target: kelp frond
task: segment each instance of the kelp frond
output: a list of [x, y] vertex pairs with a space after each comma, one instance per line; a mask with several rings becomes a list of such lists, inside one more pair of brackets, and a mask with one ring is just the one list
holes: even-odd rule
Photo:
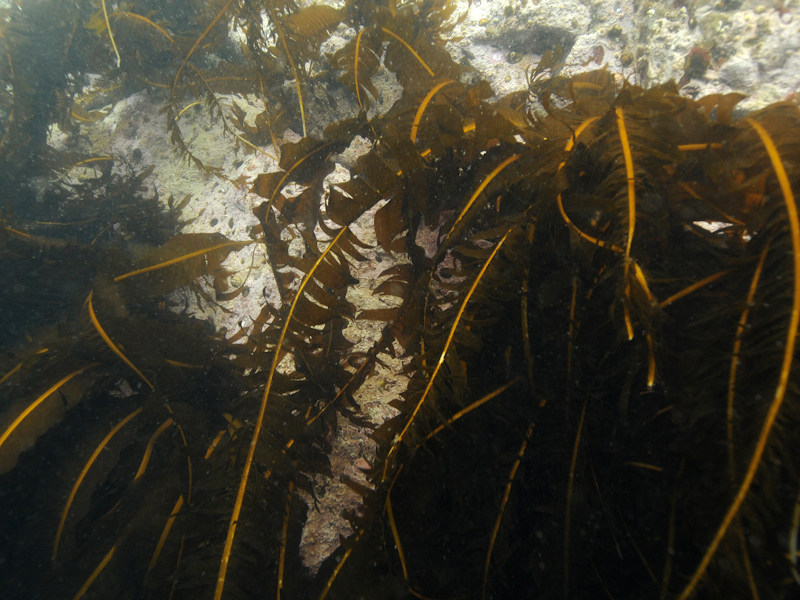
[[87, 309], [92, 324], [105, 343], [124, 363], [129, 366], [151, 390], [155, 389], [153, 385], [150, 381], [127, 357], [111, 339], [97, 318], [93, 305], [92, 299], [93, 291], [90, 292], [86, 300]]
[[745, 121], [755, 130], [764, 146], [779, 184], [787, 214], [792, 247], [793, 270], [792, 289], [792, 305], [778, 380], [773, 397], [757, 438], [747, 469], [737, 490], [736, 494], [714, 536], [690, 580], [679, 596], [680, 600], [684, 600], [691, 595], [706, 571], [710, 562], [745, 500], [758, 470], [780, 410], [785, 399], [794, 356], [794, 351], [800, 319], [800, 219], [793, 191], [783, 162], [772, 138], [764, 126], [755, 119], [750, 118]]
[[277, 341], [273, 354], [272, 362], [268, 371], [267, 380], [254, 430], [243, 465], [241, 479], [232, 511], [226, 539], [220, 564], [214, 598], [218, 600], [222, 597], [235, 535], [254, 458], [260, 435], [263, 427], [265, 414], [276, 372], [279, 363], [283, 356], [283, 345], [291, 325], [298, 303], [303, 297], [306, 288], [317, 274], [317, 269], [322, 265], [329, 253], [335, 248], [338, 241], [349, 228], [343, 227], [329, 243], [327, 247], [319, 256], [309, 271], [304, 277], [284, 318], [284, 323]]
[[105, 0], [101, 0], [102, 7], [107, 31], [109, 36], [110, 41], [116, 57], [116, 65], [119, 69], [121, 65], [121, 58], [114, 39], [113, 33], [110, 26], [106, 4]]
[[[344, 2], [342, 8], [284, 0], [192, 2], [182, 11], [132, 2], [114, 12], [62, 2], [51, 29], [54, 49], [36, 42], [43, 24], [21, 18], [3, 39], [0, 159], [7, 195], [0, 224], [0, 248], [7, 276], [0, 293], [6, 315], [0, 342], [0, 441], [0, 586], [10, 595], [46, 597], [284, 598], [327, 597], [515, 598], [553, 594], [624, 598], [718, 596], [789, 597], [797, 581], [800, 409], [795, 358], [800, 314], [800, 222], [795, 197], [800, 169], [800, 112], [784, 102], [737, 121], [738, 94], [686, 99], [672, 83], [648, 89], [617, 83], [607, 70], [563, 76], [564, 49], [553, 47], [529, 73], [528, 88], [500, 99], [478, 73], [452, 59], [444, 36], [464, 14], [456, 1]], [[145, 197], [153, 166], [136, 173], [124, 155], [43, 152], [54, 123], [72, 131], [97, 126], [107, 113], [96, 105], [145, 85], [163, 101], [168, 135], [181, 157], [254, 199], [254, 227], [242, 236], [181, 232], [177, 214], [189, 203]], [[185, 134], [199, 116], [215, 125], [221, 144], [271, 160], [258, 175], [230, 175], [209, 164]], [[217, 307], [234, 325], [224, 334], [189, 314], [192, 305]], [[378, 84], [382, 70], [397, 81], [397, 98], [387, 103]], [[320, 116], [325, 91], [335, 91], [339, 121]], [[95, 91], [78, 95], [88, 65], [101, 76]], [[333, 31], [349, 39], [330, 57], [323, 51]], [[32, 180], [48, 183], [43, 202], [30, 203]], [[26, 80], [44, 82], [48, 101]]]
[[462, 317], [468, 303], [481, 281], [489, 266], [506, 240], [510, 232], [508, 230], [496, 244], [473, 281], [462, 301], [451, 326], [442, 350], [434, 368], [427, 380], [426, 386], [415, 406], [411, 412], [404, 426], [393, 442], [386, 457], [383, 472], [382, 481], [386, 480], [387, 471], [394, 454], [404, 439], [429, 394], [444, 363]]

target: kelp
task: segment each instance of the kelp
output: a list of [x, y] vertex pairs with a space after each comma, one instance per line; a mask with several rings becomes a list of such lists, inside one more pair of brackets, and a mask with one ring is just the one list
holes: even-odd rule
[[[557, 50], [530, 72], [528, 89], [496, 100], [488, 84], [449, 57], [443, 40], [458, 17], [454, 2], [347, 2], [344, 7], [230, 0], [184, 7], [135, 2], [98, 20], [103, 6], [72, 14], [65, 24], [86, 24], [118, 90], [146, 85], [161, 93], [174, 146], [200, 167], [177, 125], [187, 107], [204, 102], [233, 146], [279, 154], [277, 169], [249, 180], [259, 225], [248, 240], [178, 232], [178, 216], [143, 188], [149, 167], [137, 172], [122, 157], [48, 153], [36, 125], [15, 107], [31, 96], [4, 65], [2, 162], [12, 166], [16, 152], [43, 152], [26, 174], [51, 176], [34, 210], [28, 181], [14, 180], [4, 201], [0, 234], [8, 311], [0, 343], [0, 444], [1, 584], [12, 597], [237, 598], [741, 597], [792, 597], [797, 584], [798, 502], [796, 333], [800, 314], [800, 227], [795, 199], [800, 179], [800, 110], [783, 102], [742, 118], [734, 112], [741, 95], [683, 98], [674, 83], [643, 89], [601, 70], [565, 78]], [[196, 319], [164, 310], [166, 297], [185, 287], [225, 300], [226, 257], [252, 244], [265, 244], [267, 260], [279, 287], [275, 299], [228, 341]], [[343, 513], [353, 531], [313, 572], [302, 565], [303, 529], [326, 489], [317, 480], [334, 475], [329, 456], [336, 433], [347, 425], [371, 437], [366, 480], [342, 476], [362, 504]], [[406, 389], [391, 400], [395, 416], [378, 423], [358, 401], [374, 371], [403, 357]], [[335, 123], [308, 122], [304, 91], [323, 82], [350, 91], [350, 116]], [[36, 115], [46, 123], [95, 118], [91, 102], [69, 111], [71, 66], [50, 92], [67, 104]], [[24, 10], [2, 39], [12, 66], [31, 40]], [[402, 89], [398, 101], [378, 114], [375, 77], [382, 68], [393, 72]], [[368, 141], [343, 180], [329, 181], [341, 154], [358, 137]], [[253, 126], [223, 95], [248, 93], [264, 105]], [[353, 26], [353, 38], [330, 57], [319, 49], [340, 22]], [[358, 282], [357, 274], [368, 256], [387, 261], [376, 282]], [[369, 321], [379, 325], [373, 339], [353, 341], [349, 326]], [[245, 41], [238, 54], [225, 46], [228, 25], [241, 26]], [[367, 283], [384, 304], [367, 303], [353, 292]], [[279, 144], [278, 125], [310, 134]], [[230, 51], [230, 62], [211, 61]]]

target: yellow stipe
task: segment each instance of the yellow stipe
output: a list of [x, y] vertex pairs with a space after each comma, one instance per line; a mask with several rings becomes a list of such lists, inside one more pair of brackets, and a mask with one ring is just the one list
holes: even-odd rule
[[226, 3], [194, 43], [177, 70], [171, 87], [172, 93], [173, 96], [184, 67], [188, 64], [191, 57], [196, 50], [200, 45], [202, 41], [214, 27], [229, 7], [233, 0], [228, 0]]
[[[187, 499], [186, 500], [187, 504], [191, 504], [191, 497], [193, 486], [193, 471], [191, 461], [191, 454], [188, 449], [188, 444], [186, 436], [182, 426], [177, 422], [175, 423], [183, 444], [186, 450], [187, 470], [188, 471], [187, 478], [187, 492], [186, 490]], [[169, 413], [174, 415], [174, 413], [168, 404]]]
[[204, 460], [208, 460], [215, 450], [222, 438], [228, 430], [228, 428], [219, 431], [210, 444], [204, 456]]
[[82, 166], [96, 162], [109, 161], [113, 161], [116, 159], [112, 156], [97, 156], [95, 157], [91, 157], [77, 162], [71, 165], [70, 169]]
[[[624, 251], [612, 244], [605, 242], [586, 233], [579, 229], [569, 217], [566, 213], [563, 203], [561, 192], [557, 196], [557, 205], [562, 218], [568, 226], [571, 229], [582, 238], [600, 247], [619, 253]], [[568, 140], [564, 148], [565, 152], [571, 152], [577, 137], [595, 121], [600, 117], [593, 117], [582, 122], [575, 130], [574, 136]], [[558, 166], [557, 173], [565, 166], [566, 162], [562, 161]]]
[[138, 469], [134, 477], [134, 481], [138, 480], [145, 472], [149, 463], [155, 443], [160, 436], [175, 422], [170, 418], [163, 422], [150, 438], [146, 446], [145, 451]]
[[616, 111], [618, 129], [622, 148], [626, 171], [628, 206], [628, 219], [627, 238], [623, 264], [623, 279], [625, 286], [624, 314], [627, 333], [629, 341], [633, 339], [634, 333], [632, 319], [630, 314], [631, 290], [629, 275], [631, 260], [630, 256], [635, 229], [636, 215], [635, 180], [631, 150], [624, 119], [624, 114], [621, 107], [616, 107]]
[[[75, 119], [82, 122], [89, 123], [95, 122], [97, 119], [90, 117], [84, 117], [74, 111], [70, 111], [70, 116]], [[91, 111], [95, 115], [101, 111]], [[102, 115], [105, 116], [107, 115]]]
[[[632, 319], [630, 312], [630, 307], [627, 298], [623, 303], [623, 312], [627, 336], [628, 341], [632, 340], [634, 336], [634, 331]], [[630, 286], [626, 284], [625, 292], [626, 298], [630, 296]]]
[[561, 194], [557, 194], [557, 205], [562, 218], [568, 226], [571, 229], [582, 238], [602, 248], [610, 250], [617, 253], [622, 253], [623, 250], [611, 243], [603, 241], [588, 234], [579, 229], [571, 220], [565, 211]]
[[0, 385], [2, 384], [15, 374], [16, 372], [20, 370], [25, 361], [23, 360], [5, 374], [0, 380]]
[[116, 56], [116, 65], [118, 69], [121, 64], [121, 60], [115, 41], [110, 25], [105, 0], [101, 0], [102, 7], [105, 20], [109, 36], [114, 52]]
[[458, 215], [447, 234], [444, 238], [441, 245], [444, 247], [457, 226], [463, 219], [468, 211], [495, 177], [509, 165], [519, 159], [521, 155], [515, 154], [507, 158], [491, 171], [487, 177], [478, 187]]
[[[633, 260], [635, 279], [646, 296], [650, 306], [657, 306], [658, 302], [653, 295], [650, 290], [644, 273], [635, 260]], [[652, 388], [654, 384], [656, 366], [655, 364], [654, 343], [652, 334], [648, 332], [646, 336], [648, 351], [648, 373], [647, 384], [648, 388]], [[629, 340], [633, 339], [633, 328], [630, 319], [630, 313], [626, 302], [625, 310], [626, 326]], [[625, 286], [629, 297], [630, 286]]]
[[391, 530], [400, 562], [404, 580], [407, 582], [409, 581], [409, 574], [402, 544], [400, 540], [399, 533], [394, 516], [391, 502], [390, 493], [387, 493], [385, 504], [385, 508], [388, 516]]
[[628, 199], [628, 229], [624, 268], [627, 276], [628, 264], [635, 229], [636, 215], [635, 180], [634, 170], [631, 150], [624, 119], [623, 109], [617, 106], [616, 111], [618, 129], [625, 163]]
[[462, 132], [466, 134], [475, 130], [476, 130], [476, 123], [474, 119], [468, 117], [465, 119], [465, 123], [462, 128]]
[[427, 94], [422, 101], [417, 111], [410, 130], [410, 139], [414, 144], [416, 141], [417, 135], [420, 123], [424, 112], [435, 94], [444, 87], [451, 84], [456, 83], [454, 80], [445, 80], [434, 86]]
[[[75, 100], [74, 104], [79, 105], [79, 106], [89, 102], [98, 96], [112, 92], [122, 88], [122, 84], [116, 84], [103, 88], [97, 89], [80, 97]], [[113, 14], [119, 14], [117, 11]]]
[[650, 305], [656, 305], [658, 304], [650, 290], [645, 277], [644, 273], [635, 260], [633, 261], [634, 267], [634, 273], [636, 280], [639, 284], [642, 290], [645, 294], [647, 298]]
[[564, 566], [563, 564], [564, 578], [563, 585], [565, 598], [569, 596], [569, 565], [570, 543], [571, 513], [571, 507], [576, 465], [585, 417], [587, 402], [584, 402], [574, 442], [569, 472], [565, 512], [564, 549]]
[[737, 530], [740, 548], [750, 591], [753, 600], [760, 600], [760, 595], [754, 578], [752, 566], [748, 551], [744, 530], [740, 522], [739, 521]]
[[281, 542], [279, 557], [276, 600], [280, 600], [283, 586], [284, 573], [289, 521], [290, 517], [291, 499], [294, 488], [294, 483], [290, 480], [285, 505], [285, 511], [282, 529]]
[[647, 385], [648, 389], [652, 389], [655, 381], [656, 367], [654, 344], [652, 333], [648, 332], [646, 336], [646, 340], [648, 349], [648, 368]]
[[305, 113], [299, 73], [294, 60], [291, 54], [279, 19], [275, 19], [274, 10], [269, 10], [270, 17], [277, 32], [295, 79], [295, 84], [301, 118], [302, 130], [302, 136], [306, 137], [307, 133]]
[[272, 126], [272, 121], [269, 112], [269, 104], [267, 100], [263, 82], [263, 78], [259, 73], [259, 85], [261, 98], [264, 106], [264, 113], [266, 116], [268, 129], [273, 149], [277, 153], [279, 147]]
[[141, 15], [125, 11], [115, 11], [114, 15], [118, 15], [143, 22], [154, 28], [166, 38], [170, 43], [175, 44], [175, 42], [171, 35], [162, 27], [151, 20]]
[[233, 241], [221, 243], [210, 247], [197, 250], [175, 258], [150, 266], [139, 269], [114, 277], [113, 281], [118, 282], [131, 277], [161, 269], [192, 259], [223, 248], [248, 245], [254, 242]]
[[200, 105], [200, 101], [196, 101], [191, 103], [186, 106], [179, 112], [175, 118], [176, 123], [184, 113], [192, 107]]
[[164, 89], [169, 89], [170, 87], [169, 85], [156, 82], [152, 81], [140, 76], [137, 76], [137, 80], [138, 79], [153, 87]]
[[669, 587], [672, 570], [672, 565], [674, 558], [675, 523], [677, 507], [677, 494], [673, 492], [670, 504], [670, 511], [667, 532], [665, 565], [663, 569], [660, 588], [659, 598], [664, 600], [667, 596], [667, 591]]
[[243, 427], [243, 423], [237, 418], [235, 418], [229, 413], [223, 413], [223, 417], [230, 425], [234, 431], [239, 429]]
[[[352, 553], [353, 545], [351, 545], [345, 552], [334, 569], [331, 575], [323, 589], [319, 597], [319, 600], [324, 600], [329, 592], [333, 584]], [[359, 539], [364, 530], [362, 528], [356, 535], [353, 544], [355, 544]]]
[[[180, 543], [178, 549], [177, 558], [172, 572], [176, 572], [182, 561], [185, 540], [185, 536], [182, 533]], [[167, 600], [172, 600], [174, 596], [175, 589], [178, 582], [178, 578], [173, 577], [169, 595], [168, 594]]]
[[4, 231], [5, 230], [16, 235], [30, 239], [32, 239], [32, 235], [5, 225], [3, 227]]
[[662, 472], [663, 468], [652, 464], [634, 461], [626, 461], [624, 464], [635, 467], [650, 470], [657, 472]]
[[90, 291], [86, 301], [91, 322], [100, 335], [103, 340], [116, 355], [127, 365], [149, 386], [151, 390], [154, 390], [154, 386], [142, 373], [121, 351], [113, 342], [100, 324], [93, 308], [92, 299], [93, 291]]
[[78, 600], [83, 597], [90, 587], [101, 573], [113, 556], [116, 549], [116, 545], [114, 545], [105, 556], [73, 598], [73, 600]]
[[233, 132], [234, 137], [247, 146], [256, 151], [268, 157], [277, 163], [279, 159], [263, 149], [249, 141], [237, 133]]
[[685, 182], [678, 182], [679, 187], [681, 187], [685, 191], [693, 198], [698, 200], [702, 200], [702, 197], [696, 192], [695, 192], [693, 188]]
[[733, 484], [735, 476], [735, 469], [733, 435], [733, 414], [735, 399], [735, 385], [740, 356], [742, 340], [749, 316], [750, 311], [770, 245], [768, 243], [762, 252], [751, 281], [745, 303], [745, 308], [742, 312], [737, 328], [732, 354], [731, 365], [729, 374], [727, 408], [727, 435], [729, 454], [730, 476]]
[[182, 507], [184, 502], [184, 498], [181, 494], [173, 507], [160, 536], [156, 546], [155, 550], [148, 566], [147, 572], [149, 573], [155, 566], [176, 518]]
[[521, 379], [517, 377], [495, 389], [461, 410], [457, 412], [444, 423], [438, 426], [432, 431], [420, 442], [417, 445], [418, 448], [447, 427], [451, 425], [456, 421], [501, 394]]
[[659, 305], [662, 309], [680, 299], [730, 273], [730, 268], [711, 275], [696, 282], [690, 285], [669, 297], [660, 303]]
[[206, 366], [199, 364], [193, 364], [177, 361], [170, 359], [166, 359], [167, 364], [178, 367], [184, 368], [197, 369], [201, 369]]
[[354, 60], [354, 73], [355, 87], [358, 105], [362, 109], [364, 109], [363, 102], [361, 98], [360, 88], [358, 76], [359, 59], [361, 38], [365, 30], [362, 28], [357, 35], [355, 43]]
[[333, 141], [327, 142], [316, 148], [305, 155], [295, 162], [284, 174], [282, 178], [281, 178], [270, 196], [266, 210], [266, 218], [268, 218], [270, 209], [275, 198], [292, 172], [302, 163], [308, 158], [319, 151], [331, 145]]
[[570, 85], [573, 90], [582, 90], [601, 91], [604, 89], [602, 85], [590, 82], [586, 82], [577, 81], [573, 82], [570, 82]]
[[[98, 156], [96, 157], [92, 157], [77, 162], [71, 165], [59, 176], [51, 181], [53, 183], [59, 182], [66, 177], [70, 170], [96, 162], [109, 161], [113, 161], [116, 159], [111, 156]], [[94, 219], [87, 219], [89, 220], [76, 222], [76, 224], [93, 220]]]
[[800, 322], [800, 221], [795, 200], [786, 171], [773, 141], [768, 133], [760, 123], [754, 119], [749, 118], [745, 121], [755, 129], [770, 159], [771, 165], [776, 175], [784, 198], [789, 222], [793, 254], [793, 302], [778, 384], [772, 401], [758, 437], [748, 468], [731, 505], [691, 579], [680, 595], [678, 600], [686, 600], [693, 592], [702, 577], [745, 499], [756, 473], [781, 406], [784, 400], [793, 360], [798, 326]]
[[333, 405], [348, 392], [350, 386], [359, 376], [364, 369], [374, 364], [371, 358], [366, 358], [351, 376], [346, 383], [342, 386], [334, 397], [323, 405], [315, 415], [311, 416], [310, 415], [311, 406], [308, 407], [308, 411], [305, 416], [307, 426], [313, 424], [329, 407]]
[[434, 72], [430, 68], [415, 50], [404, 40], [399, 36], [390, 30], [384, 27], [381, 27], [381, 30], [385, 33], [393, 37], [409, 50], [409, 51], [418, 61], [428, 73], [432, 77], [434, 76]]
[[56, 534], [53, 549], [52, 558], [54, 561], [57, 557], [60, 541], [69, 511], [79, 488], [92, 466], [100, 454], [106, 447], [115, 434], [130, 421], [143, 411], [141, 407], [129, 414], [115, 426], [110, 431], [95, 449], [78, 476], [70, 492], [60, 519]]
[[[587, 119], [580, 123], [575, 129], [574, 134], [567, 142], [565, 146], [565, 152], [571, 152], [575, 142], [580, 134], [589, 127], [589, 126], [600, 118], [599, 116], [595, 116]], [[558, 172], [562, 169], [566, 162], [561, 162], [558, 168]]]
[[651, 417], [646, 421], [646, 425], [650, 423], [662, 415], [674, 409], [674, 405], [669, 405], [659, 410]]
[[385, 481], [390, 461], [392, 456], [402, 442], [404, 438], [424, 403], [445, 360], [456, 331], [468, 303], [491, 263], [506, 240], [510, 232], [510, 229], [496, 245], [477, 275], [462, 302], [456, 315], [443, 348], [436, 365], [429, 379], [426, 387], [417, 404], [403, 429], [396, 437], [387, 455], [381, 481]]
[[272, 385], [279, 361], [282, 357], [281, 349], [298, 302], [303, 295], [304, 290], [328, 254], [348, 228], [344, 226], [331, 241], [328, 246], [320, 255], [299, 286], [287, 315], [275, 348], [255, 427], [242, 471], [242, 475], [232, 512], [222, 556], [213, 600], [220, 600], [222, 596], [233, 543], [240, 514], [257, 444], [264, 421], [266, 409]]
[[568, 336], [570, 340], [570, 346], [574, 333], [575, 325], [576, 323], [575, 318], [578, 283], [578, 277], [573, 275], [571, 283], [571, 295], [568, 320], [569, 324], [568, 329]]
[[510, 472], [496, 520], [490, 538], [485, 561], [483, 574], [482, 597], [485, 600], [488, 581], [488, 576], [493, 550], [499, 531], [515, 477], [520, 464], [533, 431], [535, 423], [531, 422], [528, 428], [515, 461]]
[[682, 151], [696, 151], [708, 149], [718, 149], [722, 147], [721, 143], [710, 142], [708, 143], [702, 143], [686, 144], [678, 145], [678, 149]]
[[92, 363], [80, 368], [65, 376], [52, 386], [25, 408], [0, 436], [0, 449], [19, 425], [43, 402], [56, 391], [76, 376], [93, 367], [100, 363]]
[[573, 276], [571, 286], [571, 295], [568, 320], [568, 334], [567, 343], [566, 366], [566, 381], [567, 383], [565, 395], [566, 405], [569, 408], [572, 377], [572, 365], [574, 344], [575, 330], [577, 325], [575, 319], [575, 314], [577, 294], [578, 280], [577, 276]]
[[238, 419], [234, 419], [228, 412], [222, 415], [229, 424], [227, 428], [220, 430], [212, 441], [207, 450], [204, 458], [208, 460], [225, 434], [229, 433], [232, 439], [236, 439], [236, 431], [244, 425]]
[[36, 225], [55, 226], [72, 226], [84, 224], [92, 222], [96, 220], [94, 217], [78, 221], [63, 222], [45, 221], [35, 221]]

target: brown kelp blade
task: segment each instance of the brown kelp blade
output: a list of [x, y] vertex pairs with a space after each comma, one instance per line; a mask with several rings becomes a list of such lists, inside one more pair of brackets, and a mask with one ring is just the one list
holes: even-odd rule
[[219, 234], [182, 234], [172, 238], [160, 247], [148, 253], [139, 261], [142, 266], [132, 271], [114, 277], [114, 283], [133, 277], [179, 265], [180, 266], [169, 273], [170, 285], [177, 287], [188, 284], [200, 275], [211, 272], [220, 265], [231, 251], [248, 245], [253, 242], [245, 241], [232, 241]]
[[32, 443], [42, 431], [42, 425], [49, 426], [51, 420], [56, 420], [55, 417], [41, 417], [29, 427], [25, 425], [32, 422], [27, 419], [49, 400], [56, 402], [55, 408], [58, 413], [64, 412], [63, 400], [54, 395], [71, 381], [86, 371], [98, 365], [98, 363], [90, 363], [82, 366], [65, 375], [49, 387], [21, 410], [13, 412], [11, 420], [0, 435], [0, 472], [5, 472], [12, 468], [16, 463], [19, 453]]
[[347, 231], [347, 227], [342, 227], [336, 237], [332, 239], [303, 279], [285, 316], [283, 325], [274, 353], [253, 434], [249, 446], [248, 452], [243, 465], [240, 483], [232, 511], [220, 565], [214, 597], [217, 600], [221, 599], [224, 589], [237, 527], [243, 504], [256, 450], [262, 430], [266, 410], [279, 361], [282, 357], [281, 349], [291, 326], [296, 306], [303, 297], [305, 288], [314, 279], [316, 270], [323, 262], [327, 256], [336, 246], [338, 240]]
[[129, 367], [136, 373], [139, 377], [151, 390], [155, 389], [153, 385], [150, 381], [130, 360], [112, 340], [99, 321], [94, 309], [92, 298], [94, 292], [90, 292], [86, 300], [86, 304], [91, 322], [94, 327], [106, 345]]
[[113, 427], [96, 448], [85, 464], [71, 489], [60, 518], [53, 545], [52, 557], [55, 561], [58, 555], [58, 551], [65, 523], [78, 490], [92, 466], [100, 454], [117, 432], [135, 417], [141, 413], [142, 409], [141, 407], [131, 412], [123, 419]]

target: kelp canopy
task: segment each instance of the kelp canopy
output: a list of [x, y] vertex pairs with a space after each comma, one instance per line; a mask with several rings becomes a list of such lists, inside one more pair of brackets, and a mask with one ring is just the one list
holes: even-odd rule
[[[4, 323], [0, 396], [0, 562], [3, 594], [15, 598], [787, 598], [796, 595], [800, 490], [797, 324], [800, 322], [800, 220], [794, 191], [800, 188], [800, 110], [793, 103], [734, 119], [735, 95], [683, 99], [673, 84], [643, 89], [598, 71], [563, 79], [546, 60], [530, 75], [530, 88], [502, 99], [443, 48], [447, 23], [458, 17], [450, 1], [348, 2], [341, 8], [299, 7], [292, 1], [98, 4], [36, 1], [16, 8], [4, 18], [0, 161], [5, 192], [1, 238]], [[225, 277], [221, 265], [230, 251], [247, 244], [217, 234], [179, 234], [175, 212], [167, 212], [141, 183], [149, 172], [110, 167], [112, 158], [68, 155], [47, 148], [48, 126], [73, 127], [94, 115], [74, 99], [87, 71], [126, 93], [146, 85], [164, 99], [166, 123], [177, 149], [193, 164], [214, 173], [193, 154], [178, 126], [181, 110], [200, 99], [242, 148], [257, 151], [288, 125], [300, 132], [323, 131], [303, 107], [313, 71], [354, 98], [350, 118], [326, 126], [323, 135], [280, 145], [280, 172], [260, 175], [249, 184], [261, 200], [251, 244], [265, 244], [282, 300], [228, 341], [186, 316], [163, 310], [164, 295], [207, 275]], [[351, 483], [363, 499], [362, 511], [347, 514], [354, 532], [315, 573], [304, 568], [297, 553], [307, 514], [314, 509], [316, 474], [329, 473], [327, 451], [337, 428], [354, 423], [368, 431], [375, 447], [368, 484]], [[375, 285], [375, 294], [399, 298], [395, 308], [356, 307], [347, 297], [365, 246], [351, 225], [372, 210], [371, 228], [382, 250], [395, 258]], [[388, 354], [408, 357], [408, 389], [391, 403], [398, 413], [388, 422], [373, 424], [353, 395]], [[384, 114], [376, 114], [373, 77], [380, 70], [392, 71], [403, 90], [399, 100]], [[350, 180], [332, 185], [326, 181], [340, 153], [358, 136], [372, 142], [350, 170]], [[382, 333], [366, 352], [344, 334], [353, 318], [382, 323]], [[264, 111], [250, 126], [222, 92], [260, 97]], [[356, 32], [334, 56], [319, 51], [329, 32], [343, 23]], [[95, 179], [59, 178], [64, 168], [95, 159], [102, 167]], [[226, 24], [235, 23], [246, 33], [238, 54], [225, 57]], [[42, 23], [50, 23], [50, 44], [37, 43]], [[31, 182], [51, 178], [44, 195]], [[289, 251], [292, 238], [302, 239], [302, 252]], [[60, 221], [59, 237], [45, 224]]]

